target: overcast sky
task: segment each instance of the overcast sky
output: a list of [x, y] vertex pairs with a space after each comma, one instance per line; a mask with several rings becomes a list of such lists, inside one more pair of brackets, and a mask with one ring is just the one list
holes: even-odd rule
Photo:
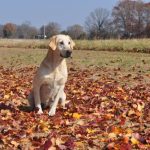
[[[8, 22], [11, 22], [17, 24], [21, 24], [26, 21], [30, 21], [33, 26], [39, 27], [52, 21], [55, 22], [59, 23], [63, 29], [64, 29], [69, 26], [75, 24], [79, 24], [84, 25], [85, 19], [89, 14], [89, 13], [95, 9], [100, 7], [105, 8], [111, 11], [111, 10], [118, 0], [1, 0], [0, 5], [0, 24], [4, 24]], [[145, 2], [150, 2], [150, 0], [145, 0]]]

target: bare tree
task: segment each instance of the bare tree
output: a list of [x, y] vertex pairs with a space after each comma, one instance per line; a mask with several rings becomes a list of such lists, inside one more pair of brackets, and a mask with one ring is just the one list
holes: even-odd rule
[[109, 11], [106, 9], [102, 8], [98, 8], [96, 9], [92, 12], [90, 14], [86, 19], [85, 23], [85, 27], [88, 33], [90, 38], [96, 38], [98, 39], [103, 37], [103, 33], [105, 32], [105, 27], [107, 23], [109, 16]]
[[38, 30], [36, 29], [37, 28], [32, 26], [28, 23], [24, 23], [21, 25], [17, 26], [16, 36], [17, 38], [30, 39], [35, 38], [36, 34], [37, 36]]
[[145, 19], [145, 25], [146, 23], [145, 32], [145, 36], [149, 38], [150, 38], [150, 2], [145, 4], [144, 5]]
[[150, 38], [150, 3], [146, 3], [144, 6], [145, 10], [144, 8], [145, 12], [145, 22], [146, 26], [145, 31], [145, 36], [149, 38]]
[[105, 31], [103, 37], [103, 38], [107, 39], [105, 38], [109, 39], [114, 38], [118, 38], [118, 36], [116, 28], [112, 20], [113, 19], [109, 19], [105, 26]]
[[145, 21], [146, 25], [150, 24], [150, 1], [149, 3], [145, 3], [144, 6]]
[[3, 34], [5, 38], [13, 38], [16, 32], [16, 25], [12, 23], [6, 23], [3, 28]]
[[86, 38], [86, 34], [83, 27], [81, 25], [75, 24], [76, 25], [69, 26], [67, 29], [67, 33], [74, 39], [82, 39]]
[[3, 36], [3, 25], [0, 25], [0, 38], [4, 37]]
[[[45, 33], [48, 39], [50, 37], [52, 36], [60, 33], [61, 28], [59, 24], [55, 22], [52, 22], [48, 23], [45, 27]], [[43, 34], [44, 32], [44, 27], [43, 25], [40, 29], [41, 34]]]
[[131, 0], [121, 0], [123, 1], [119, 1], [119, 3], [114, 7], [112, 13], [113, 19], [114, 25], [115, 23], [117, 30], [118, 28], [118, 33], [119, 33], [123, 36], [128, 38], [129, 37], [140, 37], [143, 32], [145, 27], [144, 18], [145, 20], [144, 13], [144, 3], [140, 0], [135, 1]]

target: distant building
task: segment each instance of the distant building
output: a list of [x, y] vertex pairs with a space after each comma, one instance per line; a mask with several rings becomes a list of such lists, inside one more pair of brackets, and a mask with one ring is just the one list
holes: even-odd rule
[[39, 34], [35, 36], [35, 39], [46, 39], [47, 37], [45, 34], [45, 38], [43, 34]]

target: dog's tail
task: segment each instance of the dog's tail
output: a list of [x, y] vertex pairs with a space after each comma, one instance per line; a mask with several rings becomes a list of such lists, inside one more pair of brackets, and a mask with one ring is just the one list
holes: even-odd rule
[[27, 98], [30, 106], [32, 110], [35, 108], [34, 98], [33, 89], [28, 96]]

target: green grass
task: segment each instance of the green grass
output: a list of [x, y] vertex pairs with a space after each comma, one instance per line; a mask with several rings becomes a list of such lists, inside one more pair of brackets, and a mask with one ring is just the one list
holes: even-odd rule
[[[132, 86], [138, 82], [133, 80], [131, 81], [129, 80], [125, 78], [124, 77], [122, 81], [122, 77], [127, 76], [132, 73], [132, 78], [136, 77], [140, 75], [144, 77], [143, 81], [146, 85], [146, 83], [150, 82], [150, 54], [141, 53], [121, 52], [100, 51], [78, 50], [74, 50], [72, 60], [71, 58], [67, 59], [67, 62], [68, 68], [74, 68], [78, 70], [87, 69], [100, 68], [101, 72], [100, 74], [108, 76], [112, 77], [117, 81], [119, 81], [121, 85], [127, 84]], [[7, 67], [16, 69], [18, 68], [22, 68], [30, 66], [39, 66], [41, 62], [45, 56], [48, 50], [44, 49], [35, 49], [13, 48], [0, 48], [0, 65], [7, 69]], [[99, 77], [99, 73], [95, 71], [95, 75], [92, 77], [95, 78]]]
[[38, 48], [40, 49], [44, 49], [48, 48], [48, 44], [49, 40], [38, 40], [34, 39], [36, 40], [32, 39], [0, 39], [0, 47], [9, 48], [20, 48], [31, 49], [29, 48], [34, 49]]
[[132, 40], [93, 40], [89, 41], [91, 40], [86, 40], [76, 41], [76, 49], [87, 50], [99, 50], [106, 51], [104, 50], [109, 51], [107, 50], [112, 51], [120, 51], [137, 52], [141, 52], [150, 53], [150, 39], [134, 39]]
[[[95, 51], [83, 50], [85, 51], [79, 50], [74, 50], [73, 55], [73, 59], [68, 59], [68, 65], [73, 64], [74, 64], [75, 67], [84, 68], [96, 66], [100, 67], [115, 68], [120, 68], [124, 69], [129, 70], [133, 68], [139, 68], [144, 71], [149, 71], [150, 69], [150, 54], [141, 53], [117, 52], [99, 51]], [[0, 48], [0, 65], [8, 67], [12, 66], [16, 67], [32, 65], [39, 65], [45, 56], [47, 52], [47, 50], [43, 49], [38, 49], [10, 48]]]
[[21, 67], [31, 65], [31, 66], [34, 65], [39, 65], [39, 64], [42, 60], [46, 54], [47, 50], [43, 49], [32, 49], [16, 48], [0, 48], [0, 64], [5, 67]]
[[[116, 40], [110, 39], [112, 40], [75, 40], [76, 45], [75, 48], [77, 50], [88, 50], [105, 51], [122, 51], [135, 52], [139, 52], [150, 53], [150, 39], [141, 39], [123, 40]], [[48, 47], [49, 40], [30, 40], [12, 39], [0, 39], [0, 47], [5, 48], [17, 48], [34, 49], [47, 49]]]

